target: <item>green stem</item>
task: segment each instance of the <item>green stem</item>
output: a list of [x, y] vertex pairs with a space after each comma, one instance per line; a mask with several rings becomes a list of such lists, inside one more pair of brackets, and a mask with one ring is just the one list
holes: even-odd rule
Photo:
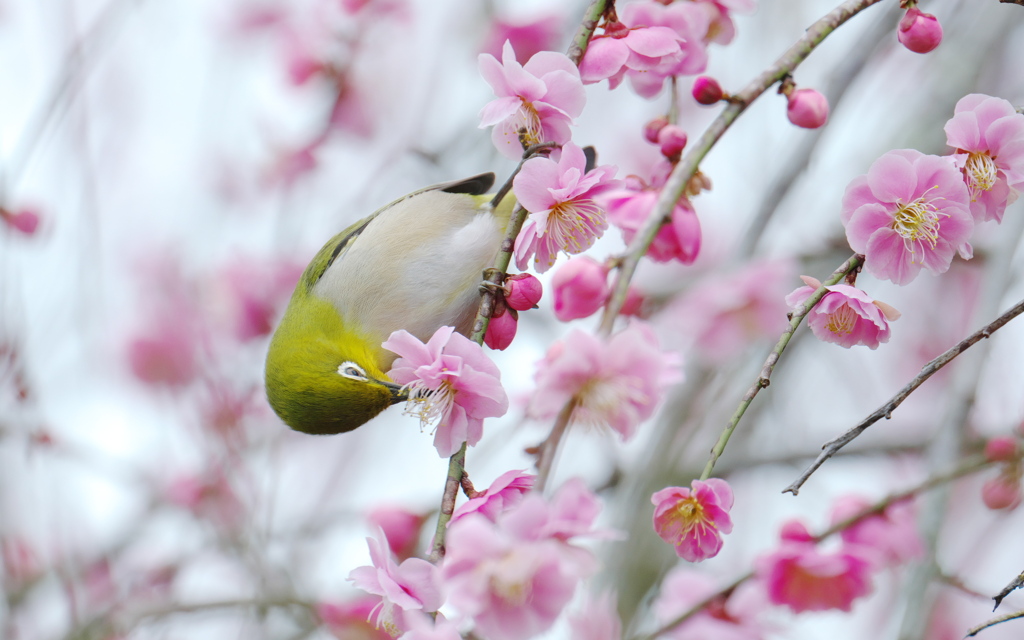
[[429, 560], [434, 563], [438, 562], [445, 556], [445, 546], [447, 527], [454, 511], [458, 490], [461, 485], [464, 469], [467, 445], [464, 441], [461, 448], [450, 458], [448, 472], [435, 532], [434, 541]]

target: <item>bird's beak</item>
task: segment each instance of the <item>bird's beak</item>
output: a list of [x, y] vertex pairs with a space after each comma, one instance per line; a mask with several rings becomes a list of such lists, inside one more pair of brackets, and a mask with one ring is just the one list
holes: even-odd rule
[[376, 381], [387, 388], [391, 394], [391, 404], [398, 404], [408, 400], [408, 390], [402, 386], [394, 383], [380, 380]]

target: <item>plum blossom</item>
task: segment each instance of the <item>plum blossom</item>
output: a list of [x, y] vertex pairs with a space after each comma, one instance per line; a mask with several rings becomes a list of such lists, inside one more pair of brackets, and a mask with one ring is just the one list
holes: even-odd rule
[[423, 425], [438, 419], [435, 433], [434, 445], [441, 457], [449, 457], [465, 442], [472, 446], [482, 437], [482, 423], [484, 418], [502, 416], [508, 410], [508, 399], [500, 381], [500, 371], [477, 344], [448, 327], [440, 327], [425, 345], [405, 330], [395, 331], [382, 346], [400, 356], [394, 363], [389, 375], [393, 381], [403, 385], [410, 392], [406, 408], [407, 413], [419, 416]]
[[567, 142], [558, 153], [557, 159], [536, 157], [526, 161], [513, 182], [513, 191], [518, 201], [530, 214], [515, 242], [516, 265], [524, 270], [533, 256], [536, 270], [543, 273], [553, 265], [558, 253], [578, 254], [591, 247], [596, 239], [602, 236], [607, 227], [605, 212], [594, 199], [618, 185], [613, 178], [617, 169], [609, 164], [587, 171], [585, 154], [577, 145]]
[[[876, 558], [879, 565], [894, 567], [923, 556], [925, 551], [924, 543], [918, 530], [912, 506], [905, 502], [900, 502], [888, 506], [883, 512], [873, 514], [842, 530], [841, 537], [845, 544], [866, 550]], [[864, 512], [872, 506], [871, 502], [859, 496], [845, 496], [837, 500], [833, 507], [831, 518], [833, 525]]]
[[653, 332], [642, 322], [634, 321], [606, 341], [577, 329], [552, 346], [539, 366], [535, 379], [537, 388], [528, 406], [527, 414], [536, 419], [547, 419], [556, 416], [569, 401], [574, 403], [572, 422], [610, 426], [626, 441], [633, 436], [639, 424], [653, 414], [665, 388], [681, 379], [676, 358], [661, 351]]
[[722, 535], [731, 533], [732, 523], [728, 513], [733, 504], [733, 493], [727, 482], [716, 477], [705, 481], [693, 480], [692, 490], [684, 487], [669, 487], [654, 493], [650, 499], [655, 506], [653, 521], [654, 529], [663, 540], [673, 545], [678, 556], [690, 562], [698, 562], [717, 555], [723, 544]]
[[13, 211], [0, 206], [0, 219], [12, 228], [25, 235], [32, 236], [36, 231], [40, 221], [40, 214], [35, 208], [25, 208]]
[[456, 624], [446, 619], [442, 614], [438, 614], [435, 620], [428, 615], [420, 613], [408, 613], [402, 616], [408, 630], [397, 640], [462, 640], [462, 636], [459, 632]]
[[599, 263], [589, 256], [580, 256], [569, 260], [556, 271], [552, 279], [552, 285], [554, 292], [554, 312], [557, 318], [563, 322], [588, 317], [604, 306], [610, 294], [610, 289], [607, 282], [608, 266]]
[[[666, 162], [648, 184], [636, 176], [630, 176], [625, 179], [623, 187], [611, 191], [601, 197], [600, 201], [607, 210], [609, 221], [621, 230], [624, 242], [629, 244], [655, 208], [661, 188], [665, 183], [671, 168]], [[692, 264], [698, 256], [701, 245], [701, 230], [698, 218], [685, 195], [675, 205], [669, 222], [662, 225], [648, 249], [647, 256], [658, 262], [678, 261], [684, 264]]]
[[391, 551], [400, 559], [412, 557], [415, 553], [420, 531], [426, 518], [425, 514], [412, 512], [402, 507], [388, 506], [379, 506], [370, 511], [367, 515], [367, 520], [375, 527], [381, 529], [386, 537]]
[[696, 0], [697, 4], [709, 14], [710, 21], [704, 41], [709, 43], [713, 42], [723, 45], [729, 44], [735, 36], [736, 30], [731, 16], [733, 12], [742, 14], [754, 12], [756, 5], [756, 0]]
[[392, 640], [393, 636], [369, 621], [375, 609], [381, 605], [381, 598], [373, 596], [365, 596], [355, 600], [338, 604], [322, 602], [316, 605], [316, 615], [335, 637], [340, 638], [356, 637], [368, 640]]
[[493, 521], [497, 520], [498, 515], [521, 502], [525, 493], [531, 489], [536, 476], [521, 470], [511, 470], [501, 475], [483, 492], [472, 498], [454, 511], [448, 526], [450, 526], [461, 518], [473, 513], [478, 513]]
[[588, 595], [580, 611], [574, 614], [569, 614], [568, 619], [571, 631], [571, 640], [621, 640], [622, 636], [621, 621], [617, 613], [616, 598], [614, 591], [607, 591], [598, 596]]
[[970, 94], [960, 99], [954, 110], [954, 115], [946, 124], [947, 144], [955, 148], [954, 157], [957, 166], [961, 171], [970, 196], [970, 209], [976, 222], [994, 220], [1001, 222], [1006, 206], [1017, 199], [1020, 188], [1024, 187], [1024, 115], [1017, 113], [1008, 101], [982, 94]]
[[562, 16], [555, 14], [549, 14], [526, 20], [517, 20], [500, 16], [495, 17], [481, 47], [481, 52], [489, 54], [496, 58], [500, 56], [505, 42], [509, 42], [516, 53], [518, 60], [528, 60], [541, 51], [552, 50], [559, 46], [560, 31], [559, 26], [562, 21]]
[[531, 274], [525, 273], [519, 273], [506, 277], [504, 284], [504, 296], [506, 304], [513, 309], [520, 311], [534, 309], [542, 297], [543, 289], [539, 280]]
[[684, 39], [672, 28], [660, 26], [638, 26], [631, 28], [620, 22], [604, 25], [604, 33], [593, 37], [580, 64], [581, 80], [588, 85], [609, 78], [609, 88], [613, 89], [620, 84], [627, 71], [637, 72], [658, 73], [675, 66], [684, 55], [679, 43]]
[[517, 63], [511, 43], [506, 42], [503, 48], [501, 62], [489, 54], [480, 54], [479, 59], [480, 72], [493, 89], [497, 98], [484, 106], [480, 113], [480, 128], [493, 126], [492, 141], [501, 153], [512, 159], [519, 159], [523, 151], [519, 130], [525, 129], [524, 140], [527, 145], [549, 142], [564, 144], [571, 138], [569, 127], [582, 112], [586, 97], [577, 67], [563, 54], [547, 51], [536, 53], [524, 66]]
[[782, 545], [776, 550], [759, 558], [756, 563], [756, 576], [764, 582], [771, 602], [787, 606], [795, 613], [836, 609], [850, 612], [854, 600], [870, 593], [872, 589], [871, 578], [872, 562], [855, 547], [845, 547], [833, 553], [819, 552], [805, 527], [795, 520], [784, 524]]
[[[882, 343], [888, 342], [890, 335], [889, 322], [899, 318], [901, 314], [888, 304], [874, 300], [860, 289], [844, 284], [826, 286], [827, 292], [807, 314], [807, 322], [813, 334], [822, 341], [834, 343], [846, 348], [856, 345], [864, 345], [874, 350]], [[796, 289], [786, 297], [786, 303], [795, 308], [809, 298], [822, 284], [810, 276], [802, 276], [806, 286]]]
[[[741, 585], [727, 597], [721, 596], [713, 599], [708, 606], [662, 636], [674, 640], [762, 640], [767, 630], [760, 619], [769, 606], [762, 586], [759, 582], [751, 580]], [[677, 618], [720, 590], [720, 586], [708, 575], [695, 571], [692, 566], [683, 564], [678, 566], [668, 573], [663, 582], [657, 599], [654, 604], [654, 613], [659, 624], [665, 624]]]
[[867, 174], [856, 178], [847, 186], [842, 205], [841, 216], [850, 246], [857, 252], [865, 255], [865, 269], [874, 276], [902, 285], [914, 280], [923, 266], [935, 275], [947, 271], [957, 250], [968, 252], [968, 240], [974, 228], [969, 206], [969, 194], [960, 174], [948, 160], [909, 149], [889, 151], [871, 165]]
[[398, 636], [403, 627], [399, 610], [434, 612], [443, 604], [444, 598], [439, 577], [439, 571], [436, 566], [420, 558], [409, 558], [398, 564], [391, 558], [388, 541], [383, 531], [379, 530], [376, 537], [367, 539], [372, 565], [358, 567], [350, 572], [348, 579], [358, 588], [371, 594], [381, 596], [383, 599], [377, 610], [377, 627], [383, 626], [393, 636]]
[[518, 505], [500, 514], [494, 523], [479, 512], [470, 514], [451, 524], [448, 534], [448, 551], [441, 570], [445, 583], [450, 589], [450, 603], [464, 615], [472, 618], [481, 634], [491, 640], [515, 640], [531, 637], [551, 627], [573, 595], [580, 580], [592, 574], [596, 567], [596, 561], [590, 552], [572, 543], [575, 537], [592, 533], [591, 528], [600, 506], [596, 498], [578, 481], [560, 488], [550, 503], [537, 493], [531, 493]]

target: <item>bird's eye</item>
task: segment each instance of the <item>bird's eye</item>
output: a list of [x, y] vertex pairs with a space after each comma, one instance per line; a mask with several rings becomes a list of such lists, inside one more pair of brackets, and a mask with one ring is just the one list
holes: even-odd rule
[[366, 380], [367, 378], [364, 370], [358, 365], [352, 362], [343, 362], [338, 369], [338, 373], [344, 377], [356, 380]]

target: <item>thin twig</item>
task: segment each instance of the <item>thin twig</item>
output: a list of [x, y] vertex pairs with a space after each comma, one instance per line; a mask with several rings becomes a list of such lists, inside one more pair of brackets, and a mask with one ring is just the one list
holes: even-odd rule
[[789, 326], [781, 336], [766, 360], [757, 379], [746, 392], [712, 450], [710, 457], [701, 475], [700, 480], [708, 480], [718, 459], [722, 454], [739, 422], [760, 390], [769, 386], [771, 376], [775, 366], [803, 319], [813, 306], [828, 292], [826, 287], [836, 284], [852, 271], [861, 265], [863, 257], [855, 253], [847, 260], [809, 297], [795, 309], [791, 315]]
[[455, 508], [457, 495], [461, 484], [464, 471], [467, 443], [463, 442], [459, 450], [450, 457], [445, 487], [440, 508], [431, 552], [429, 558], [431, 562], [437, 563], [445, 556], [445, 544], [447, 528]]
[[782, 491], [797, 495], [800, 489], [807, 480], [822, 464], [873, 424], [883, 418], [890, 419], [893, 411], [915, 390], [929, 378], [959, 355], [981, 340], [988, 337], [1011, 320], [1024, 312], [1024, 299], [995, 320], [951, 348], [924, 366], [919, 374], [915, 377], [887, 402], [857, 425], [839, 437], [822, 445], [823, 450], [812, 464], [790, 485]]
[[576, 402], [574, 398], [568, 402], [559, 413], [548, 437], [539, 447], [537, 465], [538, 473], [533, 486], [534, 491], [543, 492], [550, 475], [554, 460], [563, 436], [567, 430], [576, 407]]
[[997, 609], [1005, 597], [1018, 588], [1024, 588], [1024, 572], [1022, 572], [993, 598], [995, 602], [993, 610]]
[[[980, 632], [988, 628], [1001, 623], [1016, 619], [1024, 618], [1024, 610], [1022, 610], [1017, 612], [1004, 615], [993, 619], [983, 624], [973, 628], [969, 631], [965, 637], [972, 637], [976, 635]], [[1024, 0], [1017, 0], [1018, 3], [1024, 4]], [[1002, 3], [1010, 0], [1000, 0]]]

